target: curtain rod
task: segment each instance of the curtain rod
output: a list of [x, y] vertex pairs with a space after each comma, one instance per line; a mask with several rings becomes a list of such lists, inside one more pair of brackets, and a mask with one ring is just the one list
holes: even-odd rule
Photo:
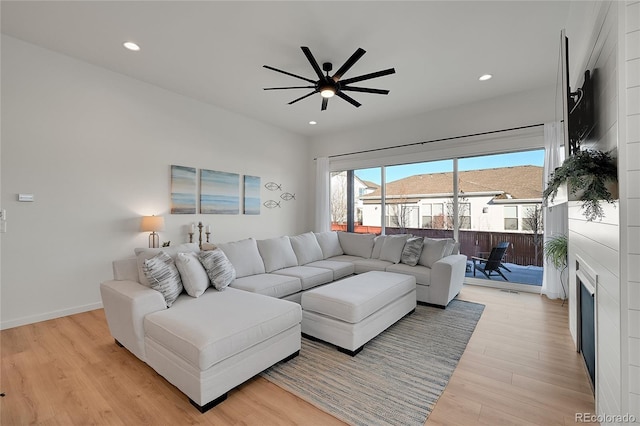
[[371, 149], [347, 153], [332, 155], [328, 156], [328, 158], [334, 158], [351, 155], [360, 154], [407, 147], [420, 145], [437, 142], [460, 139], [463, 138], [487, 135], [492, 134], [510, 131], [519, 130], [536, 127], [545, 125], [542, 123], [538, 124], [535, 124], [498, 130], [496, 130], [466, 135], [456, 136], [443, 138], [426, 141], [411, 143], [380, 148]]

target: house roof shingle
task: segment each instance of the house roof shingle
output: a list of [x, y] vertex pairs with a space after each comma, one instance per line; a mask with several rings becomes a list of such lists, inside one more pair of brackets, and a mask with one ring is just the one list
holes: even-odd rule
[[[483, 192], [495, 192], [498, 198], [529, 199], [541, 199], [543, 189], [543, 168], [539, 166], [526, 165], [522, 166], [466, 171], [459, 172], [459, 190], [467, 194]], [[453, 172], [422, 174], [409, 176], [386, 184], [386, 196], [413, 196], [417, 195], [432, 196], [438, 194], [449, 194], [453, 192]], [[362, 198], [380, 197], [382, 190], [378, 189]]]

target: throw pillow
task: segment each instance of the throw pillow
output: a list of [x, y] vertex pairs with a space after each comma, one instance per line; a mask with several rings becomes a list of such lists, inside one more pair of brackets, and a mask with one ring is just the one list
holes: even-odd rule
[[381, 247], [380, 260], [388, 261], [396, 264], [400, 262], [403, 249], [407, 239], [408, 235], [405, 234], [401, 235], [387, 235]]
[[269, 273], [284, 268], [298, 266], [296, 255], [287, 236], [280, 237], [257, 241], [258, 248], [260, 255], [263, 259], [266, 272]]
[[401, 256], [401, 263], [406, 264], [410, 266], [416, 266], [422, 252], [423, 246], [423, 237], [412, 237], [406, 240]]
[[298, 265], [304, 265], [316, 261], [324, 260], [322, 250], [313, 232], [308, 232], [303, 234], [289, 238], [290, 242], [298, 261]]
[[428, 238], [424, 238], [424, 242], [422, 252], [419, 259], [418, 263], [424, 266], [431, 268], [433, 264], [444, 257], [444, 252], [446, 247], [447, 241], [443, 239], [444, 240], [437, 240]]
[[236, 278], [265, 273], [265, 266], [258, 250], [256, 239], [249, 238], [240, 241], [218, 244], [217, 245], [225, 254], [234, 267], [236, 274]]
[[153, 257], [163, 251], [174, 259], [179, 252], [192, 252], [199, 253], [199, 248], [197, 243], [185, 243], [177, 246], [158, 248], [139, 248], [133, 249], [137, 259], [138, 273], [138, 278], [140, 283], [148, 287], [151, 286], [145, 275], [143, 269], [144, 261]]
[[160, 251], [158, 254], [148, 259], [144, 260], [143, 265], [143, 271], [152, 289], [159, 291], [164, 297], [167, 307], [171, 307], [182, 291], [183, 287], [179, 272], [176, 267], [172, 258], [165, 251]]
[[221, 249], [215, 249], [213, 250], [200, 252], [198, 256], [200, 261], [204, 267], [210, 280], [215, 288], [220, 291], [223, 290], [236, 279], [236, 272], [233, 266]]
[[323, 255], [324, 259], [344, 254], [338, 238], [337, 232], [333, 231], [326, 231], [328, 232], [315, 233], [316, 238], [321, 248]]
[[191, 296], [197, 298], [203, 294], [210, 284], [210, 281], [206, 271], [200, 261], [197, 254], [190, 252], [185, 253], [178, 253], [175, 260], [175, 263], [180, 275], [182, 283], [187, 293]]

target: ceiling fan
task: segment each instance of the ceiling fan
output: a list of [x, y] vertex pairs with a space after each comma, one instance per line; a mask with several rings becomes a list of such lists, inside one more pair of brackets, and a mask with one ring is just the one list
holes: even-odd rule
[[356, 107], [362, 106], [359, 102], [343, 92], [348, 91], [388, 95], [389, 90], [350, 86], [350, 84], [383, 76], [395, 73], [395, 69], [391, 68], [342, 80], [343, 75], [367, 52], [359, 47], [354, 54], [330, 77], [329, 74], [333, 67], [332, 63], [326, 62], [322, 64], [322, 70], [313, 56], [309, 48], [303, 46], [301, 49], [310, 63], [318, 78], [317, 81], [266, 65], [264, 65], [264, 68], [297, 78], [308, 82], [314, 85], [301, 86], [277, 87], [264, 88], [264, 90], [311, 89], [315, 89], [308, 93], [288, 103], [290, 105], [306, 98], [316, 93], [320, 93], [322, 97], [322, 101], [321, 110], [326, 110], [329, 98], [336, 95]]

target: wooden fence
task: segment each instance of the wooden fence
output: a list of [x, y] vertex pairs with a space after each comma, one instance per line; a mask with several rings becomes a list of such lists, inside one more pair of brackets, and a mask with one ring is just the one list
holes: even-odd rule
[[[509, 242], [510, 244], [504, 259], [505, 262], [526, 266], [530, 265], [543, 266], [542, 234], [538, 236], [537, 244], [533, 233], [498, 232], [463, 230], [459, 230], [460, 253], [470, 257], [474, 256], [486, 258], [491, 250], [500, 242]], [[433, 238], [453, 238], [453, 230], [448, 230], [413, 228], [402, 229], [386, 227], [385, 231], [387, 235], [405, 233]], [[379, 227], [356, 225], [355, 232], [381, 234], [381, 228]], [[346, 231], [346, 225], [338, 224], [332, 224], [332, 230], [339, 230]]]

